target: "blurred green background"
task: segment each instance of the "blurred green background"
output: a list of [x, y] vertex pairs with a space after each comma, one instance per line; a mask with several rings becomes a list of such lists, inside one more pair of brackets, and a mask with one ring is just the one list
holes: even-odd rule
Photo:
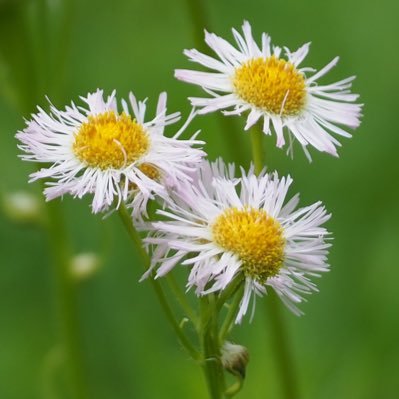
[[[106, 0], [68, 1], [0, 0], [0, 187], [2, 198], [13, 191], [27, 190], [41, 198], [40, 186], [26, 183], [33, 166], [19, 161], [14, 135], [38, 104], [45, 105], [46, 94], [58, 108], [99, 87], [109, 92], [115, 88], [122, 97], [132, 89], [138, 98], [148, 97], [152, 111], [159, 91], [168, 90], [170, 111], [181, 110], [186, 116], [190, 110], [186, 97], [201, 91], [173, 79], [173, 68], [189, 66], [181, 50], [199, 45], [198, 27], [205, 16], [207, 29], [231, 39], [231, 27], [240, 27], [244, 18], [250, 21], [258, 38], [263, 31], [270, 33], [275, 43], [293, 48], [312, 40], [311, 53], [305, 64], [320, 68], [337, 55], [341, 56], [340, 63], [323, 82], [332, 82], [356, 73], [354, 88], [365, 105], [363, 123], [350, 140], [344, 138], [339, 160], [313, 151], [313, 163], [309, 164], [298, 146], [293, 161], [275, 147], [275, 137], [264, 139], [268, 168], [291, 174], [296, 179], [291, 193], [301, 192], [303, 206], [322, 199], [333, 216], [327, 227], [335, 234], [330, 259], [331, 271], [318, 281], [320, 291], [301, 306], [307, 315], [299, 319], [284, 310], [302, 399], [366, 399], [398, 397], [399, 349], [399, 309], [398, 280], [399, 212], [397, 103], [399, 55], [397, 50], [399, 3], [393, 0], [278, 1], [238, 0], [199, 1], [206, 14], [190, 11], [189, 0], [153, 1]], [[142, 268], [117, 217], [105, 219], [90, 213], [88, 199], [80, 201], [65, 198], [61, 206], [75, 253], [93, 251], [103, 256], [102, 268], [78, 285], [79, 333], [84, 359], [82, 375], [88, 387], [90, 398], [103, 399], [205, 398], [207, 394], [201, 371], [182, 351], [158, 306], [147, 283], [138, 283]], [[0, 215], [0, 399], [64, 398], [63, 370], [58, 349], [59, 322], [54, 273], [46, 230], [37, 225], [16, 223], [3, 210]], [[234, 340], [248, 347], [251, 355], [244, 390], [236, 397], [253, 399], [280, 398], [281, 389], [275, 365], [264, 299], [259, 301], [252, 325], [247, 320], [233, 332]], [[242, 132], [244, 121], [236, 118], [224, 126], [215, 114], [197, 118], [191, 130], [200, 128], [211, 160], [221, 154], [228, 161], [237, 160], [246, 167], [250, 162], [249, 137]]]

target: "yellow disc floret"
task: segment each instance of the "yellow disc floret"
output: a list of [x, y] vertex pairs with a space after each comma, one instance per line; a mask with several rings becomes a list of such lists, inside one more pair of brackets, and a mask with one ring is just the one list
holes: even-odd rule
[[262, 209], [256, 209], [251, 207], [247, 207], [240, 209], [233, 207], [226, 210], [218, 216], [212, 226], [213, 240], [224, 249], [235, 253], [243, 263], [243, 271], [246, 276], [249, 276], [261, 282], [265, 282], [267, 278], [276, 275], [282, 266], [284, 259], [284, 254], [285, 240], [283, 236], [283, 230], [279, 222], [269, 215]]
[[161, 174], [158, 168], [157, 168], [151, 164], [147, 163], [144, 163], [139, 166], [140, 171], [144, 173], [146, 176], [152, 180], [159, 180], [161, 176]]
[[[140, 171], [150, 179], [155, 181], [159, 181], [161, 178], [161, 174], [160, 170], [153, 165], [148, 163], [144, 163], [140, 165], [139, 164], [138, 168]], [[129, 188], [130, 190], [134, 190], [138, 189], [138, 187], [136, 183], [130, 182], [129, 184]]]
[[259, 57], [249, 60], [237, 69], [233, 78], [233, 83], [236, 93], [245, 101], [266, 112], [283, 116], [294, 116], [299, 114], [304, 108], [306, 101], [306, 87], [304, 75], [298, 71], [292, 63], [276, 57], [272, 56], [268, 58]]
[[113, 111], [109, 111], [104, 113], [93, 116], [89, 116], [87, 122], [83, 123], [78, 131], [75, 135], [73, 146], [73, 150], [76, 156], [84, 163], [88, 166], [103, 169], [115, 168], [120, 169], [137, 160], [148, 151], [150, 144], [150, 139], [143, 126], [139, 124], [128, 115], [124, 113], [119, 115]]

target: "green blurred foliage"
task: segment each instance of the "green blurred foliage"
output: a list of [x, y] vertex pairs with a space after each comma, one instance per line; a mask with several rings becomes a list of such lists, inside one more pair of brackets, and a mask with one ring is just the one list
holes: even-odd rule
[[[322, 199], [334, 216], [328, 226], [334, 235], [334, 245], [330, 254], [331, 271], [319, 281], [320, 293], [312, 296], [302, 307], [306, 315], [299, 319], [285, 311], [303, 399], [368, 399], [397, 397], [399, 307], [397, 253], [399, 240], [398, 173], [397, 152], [399, 141], [396, 122], [399, 56], [397, 50], [399, 3], [393, 0], [369, 1], [354, 0], [318, 1], [201, 1], [206, 10], [207, 29], [231, 38], [230, 29], [249, 19], [257, 35], [269, 31], [275, 43], [293, 48], [312, 40], [311, 54], [305, 63], [320, 68], [336, 55], [341, 55], [341, 62], [324, 81], [334, 81], [356, 73], [354, 88], [365, 104], [363, 122], [350, 141], [344, 138], [339, 160], [313, 152], [313, 163], [309, 164], [298, 147], [293, 161], [275, 147], [275, 137], [264, 139], [268, 167], [295, 178], [293, 192], [301, 191], [303, 205]], [[45, 94], [59, 107], [99, 87], [109, 92], [115, 88], [123, 97], [132, 89], [139, 98], [148, 97], [152, 110], [160, 90], [169, 92], [169, 110], [190, 113], [186, 97], [201, 92], [172, 78], [174, 68], [189, 66], [181, 51], [198, 43], [186, 0], [154, 1], [125, 1], [0, 0], [0, 193], [27, 189], [41, 197], [39, 185], [27, 186], [27, 176], [34, 168], [19, 160], [14, 135], [37, 104], [45, 105]], [[98, 399], [121, 398], [206, 398], [205, 385], [199, 369], [180, 349], [146, 282], [138, 284], [141, 267], [117, 217], [105, 219], [90, 213], [88, 200], [79, 201], [65, 198], [62, 205], [75, 252], [95, 251], [104, 256], [104, 264], [93, 277], [80, 283], [78, 291], [80, 330], [90, 397]], [[61, 398], [58, 391], [63, 370], [57, 344], [57, 307], [55, 301], [54, 277], [46, 233], [39, 226], [14, 224], [1, 213], [0, 236], [0, 399]], [[256, 316], [251, 325], [247, 320], [234, 330], [234, 339], [249, 348], [251, 357], [244, 389], [238, 398], [279, 398], [279, 377], [275, 369], [264, 303], [267, 299], [258, 301]], [[242, 130], [244, 122], [236, 118], [227, 124], [227, 133], [215, 114], [196, 118], [191, 131], [200, 128], [211, 160], [220, 155], [229, 161], [238, 160], [247, 167], [250, 160], [248, 137]], [[181, 269], [179, 276], [183, 282], [186, 271]]]

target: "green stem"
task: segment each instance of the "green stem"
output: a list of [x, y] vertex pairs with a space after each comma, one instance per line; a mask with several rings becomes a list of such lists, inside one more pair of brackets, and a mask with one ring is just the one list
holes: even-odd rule
[[[285, 399], [299, 399], [299, 394], [297, 384], [296, 376], [291, 355], [290, 355], [288, 335], [287, 334], [282, 313], [281, 304], [275, 294], [271, 292], [268, 297], [268, 301], [265, 301], [270, 319], [271, 332], [273, 337], [273, 347], [275, 350], [275, 355], [281, 377], [283, 391]], [[259, 126], [254, 126], [251, 132], [251, 138], [253, 159], [255, 168], [255, 173], [259, 174], [264, 166], [264, 158], [262, 144], [262, 133], [258, 127]]]
[[290, 349], [289, 341], [283, 318], [281, 304], [278, 297], [274, 292], [270, 292], [266, 303], [270, 321], [273, 346], [281, 378], [281, 383], [284, 399], [295, 399], [299, 398], [299, 392], [297, 380]]
[[210, 30], [209, 22], [207, 17], [206, 8], [203, 0], [184, 0], [187, 4], [188, 9], [190, 16], [192, 24], [192, 31], [195, 44], [198, 49], [203, 52], [207, 52], [208, 48], [203, 38], [205, 29]]
[[262, 141], [262, 135], [263, 133], [257, 128], [259, 127], [255, 125], [252, 129], [250, 133], [251, 137], [251, 143], [252, 155], [255, 169], [255, 173], [258, 174], [261, 172], [264, 166], [264, 161]]
[[239, 288], [243, 282], [244, 278], [242, 274], [238, 274], [219, 295], [217, 299], [216, 306], [216, 310], [219, 312], [223, 306], [235, 293]]
[[76, 298], [76, 283], [70, 271], [70, 265], [71, 253], [68, 244], [68, 240], [59, 202], [53, 201], [47, 204], [49, 237], [54, 259], [56, 278], [57, 295], [59, 309], [58, 314], [62, 337], [62, 345], [65, 352], [67, 369], [73, 392], [73, 397], [79, 399], [84, 399], [88, 398], [88, 394], [84, 376], [83, 357], [81, 350], [81, 344], [79, 338], [79, 322]]
[[194, 311], [189, 303], [185, 294], [181, 289], [172, 272], [169, 272], [166, 277], [168, 283], [178, 302], [186, 316], [190, 319], [195, 326], [199, 325], [198, 324], [198, 317]]
[[[194, 360], [200, 360], [201, 358], [200, 354], [193, 346], [180, 327], [168, 302], [162, 287], [159, 281], [150, 276], [149, 280], [163, 311], [164, 311], [166, 317], [176, 334], [180, 342]], [[119, 208], [119, 214], [123, 223], [141, 258], [146, 269], [150, 268], [150, 258], [144, 247], [143, 247], [141, 239], [137, 231], [134, 226], [132, 219], [125, 205], [121, 204]]]
[[238, 312], [239, 306], [243, 296], [244, 286], [243, 282], [241, 280], [241, 285], [239, 286], [231, 303], [225, 319], [220, 330], [219, 337], [220, 342], [223, 343], [225, 340], [231, 329], [232, 324], [236, 317]]
[[200, 298], [201, 316], [201, 328], [200, 332], [202, 348], [204, 358], [203, 367], [204, 372], [207, 382], [209, 394], [211, 399], [223, 399], [224, 397], [225, 386], [224, 379], [224, 370], [220, 358], [220, 343], [218, 337], [218, 322], [217, 324], [218, 315], [216, 309], [216, 303], [214, 294], [210, 294]]

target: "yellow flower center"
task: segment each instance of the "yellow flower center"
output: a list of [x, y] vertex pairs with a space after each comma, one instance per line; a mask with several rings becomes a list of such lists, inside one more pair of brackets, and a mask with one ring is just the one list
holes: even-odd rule
[[236, 70], [233, 80], [233, 84], [236, 92], [243, 100], [266, 112], [283, 116], [294, 116], [299, 114], [304, 108], [306, 101], [306, 87], [304, 75], [297, 70], [294, 65], [282, 59], [272, 56], [268, 58], [254, 58], [245, 63]]
[[265, 282], [267, 278], [276, 275], [282, 266], [284, 259], [284, 254], [285, 240], [283, 236], [283, 230], [279, 222], [267, 214], [265, 210], [248, 207], [242, 209], [233, 207], [226, 210], [216, 218], [216, 220], [212, 226], [212, 230], [214, 241], [224, 249], [235, 253], [242, 261], [244, 274], [253, 278], [261, 282]]
[[140, 171], [144, 173], [146, 176], [152, 180], [159, 180], [161, 176], [161, 174], [159, 170], [154, 166], [152, 164], [146, 163], [144, 163], [139, 166]]
[[148, 151], [150, 144], [150, 139], [143, 126], [139, 124], [128, 115], [124, 113], [119, 115], [112, 111], [109, 111], [98, 115], [88, 117], [88, 121], [83, 123], [78, 131], [75, 135], [73, 146], [73, 150], [75, 154], [82, 162], [91, 167], [97, 167], [101, 169], [118, 168], [122, 168], [137, 160]]
[[[139, 170], [152, 180], [159, 181], [161, 177], [161, 172], [156, 167], [151, 164], [147, 163], [144, 163], [139, 166], [138, 167]], [[129, 184], [129, 189], [132, 190], [136, 190], [138, 187], [135, 183], [131, 182]]]

